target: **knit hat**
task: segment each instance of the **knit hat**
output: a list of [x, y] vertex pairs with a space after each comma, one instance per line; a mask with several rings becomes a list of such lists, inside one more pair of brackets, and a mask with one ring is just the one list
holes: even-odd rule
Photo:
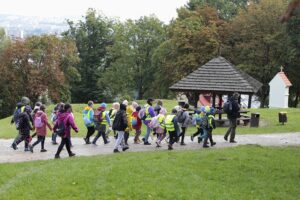
[[106, 108], [107, 106], [107, 104], [105, 103], [101, 103], [100, 106], [102, 108]]
[[127, 106], [128, 106], [128, 101], [126, 100], [124, 100], [122, 104], [123, 104]]

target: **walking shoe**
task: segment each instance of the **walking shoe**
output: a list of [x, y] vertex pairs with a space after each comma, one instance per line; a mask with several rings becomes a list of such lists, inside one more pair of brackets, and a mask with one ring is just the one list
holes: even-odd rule
[[91, 143], [95, 146], [97, 146], [97, 144], [93, 142]]
[[238, 142], [234, 140], [230, 140], [230, 143], [236, 143]]
[[113, 152], [115, 153], [119, 153], [121, 152], [117, 149], [114, 149]]
[[32, 154], [33, 152], [33, 146], [31, 145], [29, 145], [29, 149], [31, 152]]
[[212, 142], [211, 145], [212, 146], [216, 145], [216, 142]]
[[54, 145], [57, 145], [59, 143], [52, 141], [53, 146]]
[[123, 147], [122, 150], [125, 151], [130, 148], [126, 146], [127, 147]]
[[150, 145], [152, 144], [148, 142], [144, 142], [144, 145]]
[[69, 154], [69, 157], [74, 157], [76, 154], [72, 152], [73, 153]]
[[198, 137], [198, 143], [201, 143], [202, 142], [202, 138]]
[[156, 142], [157, 147], [156, 145], [157, 148], [161, 147], [159, 143], [160, 142]]
[[85, 144], [90, 144], [92, 143], [88, 140], [90, 139], [84, 138], [83, 139], [85, 142]]
[[145, 142], [145, 138], [142, 138], [142, 141]]
[[168, 150], [173, 150], [173, 147], [170, 145], [168, 145]]
[[25, 148], [24, 151], [26, 152], [31, 150], [29, 148]]
[[203, 145], [203, 148], [209, 148], [209, 146], [207, 145]]
[[228, 137], [224, 136], [224, 140], [227, 141], [228, 139]]
[[181, 142], [180, 145], [185, 146], [183, 145], [187, 145], [183, 142]]
[[41, 152], [47, 152], [47, 150], [45, 149], [41, 149], [40, 153]]
[[191, 139], [192, 142], [194, 138], [194, 137], [192, 134]]
[[16, 150], [18, 149], [16, 143], [14, 143], [11, 145], [11, 149], [12, 147], [15, 151]]
[[109, 144], [111, 142], [109, 141], [108, 141], [103, 144]]
[[56, 159], [60, 159], [60, 156], [59, 155], [55, 155], [54, 159], [55, 158]]

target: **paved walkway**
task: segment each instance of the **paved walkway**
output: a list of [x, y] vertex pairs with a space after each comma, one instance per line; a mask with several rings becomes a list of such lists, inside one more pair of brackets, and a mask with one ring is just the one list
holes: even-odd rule
[[[209, 149], [232, 147], [240, 145], [253, 144], [265, 146], [300, 146], [300, 133], [285, 133], [281, 134], [271, 134], [249, 135], [237, 135], [236, 139], [239, 143], [234, 144], [224, 141], [222, 134], [213, 136], [215, 141], [217, 142], [217, 145]], [[46, 138], [45, 147], [48, 151], [44, 153], [40, 153], [40, 145], [37, 145], [34, 150], [34, 153], [28, 152], [24, 152], [23, 142], [20, 144], [18, 150], [13, 150], [10, 146], [12, 142], [12, 139], [4, 140], [6, 139], [0, 139], [0, 163], [13, 162], [20, 162], [36, 160], [42, 160], [53, 159], [58, 146], [50, 143], [50, 138]], [[76, 153], [76, 156], [88, 156], [108, 154], [112, 154], [115, 140], [110, 137], [111, 143], [104, 145], [101, 138], [99, 138], [97, 146], [93, 145], [86, 145], [82, 138], [72, 138], [73, 147], [72, 151]], [[167, 144], [163, 144], [161, 148], [156, 148], [156, 146], [152, 140], [152, 145], [146, 146], [142, 144], [133, 144], [133, 138], [130, 138], [129, 141], [130, 149], [125, 152], [132, 152], [155, 151], [167, 151]], [[197, 143], [197, 138], [192, 142], [189, 136], [185, 138], [186, 146], [182, 146], [178, 144], [174, 144], [174, 150], [188, 150], [199, 149], [203, 150], [202, 146]], [[61, 153], [61, 158], [68, 157], [67, 153], [64, 149]], [[32, 140], [35, 141], [36, 137]]]

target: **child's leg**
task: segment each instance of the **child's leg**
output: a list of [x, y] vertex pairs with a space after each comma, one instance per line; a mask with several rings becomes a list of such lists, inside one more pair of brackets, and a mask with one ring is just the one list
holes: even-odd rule
[[32, 147], [36, 146], [38, 144], [42, 141], [41, 136], [38, 136], [37, 139], [37, 141], [32, 144]]
[[129, 146], [128, 145], [129, 133], [129, 131], [125, 131], [124, 135], [124, 139], [125, 145]]
[[45, 149], [44, 146], [45, 140], [45, 136], [41, 136], [41, 149]]
[[209, 147], [207, 146], [208, 134], [208, 130], [207, 129], [203, 129], [203, 134], [204, 135], [200, 136], [203, 140], [204, 138], [203, 147]]
[[209, 129], [209, 134], [208, 135], [210, 142], [211, 146], [213, 146], [217, 143], [213, 141], [212, 134], [212, 129]]

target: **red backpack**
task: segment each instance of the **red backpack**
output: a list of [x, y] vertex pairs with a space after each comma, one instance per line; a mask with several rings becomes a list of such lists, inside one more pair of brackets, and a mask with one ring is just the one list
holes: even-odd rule
[[102, 123], [101, 122], [103, 121], [103, 117], [102, 117], [104, 110], [101, 108], [99, 108], [95, 110], [94, 115], [94, 122]]

